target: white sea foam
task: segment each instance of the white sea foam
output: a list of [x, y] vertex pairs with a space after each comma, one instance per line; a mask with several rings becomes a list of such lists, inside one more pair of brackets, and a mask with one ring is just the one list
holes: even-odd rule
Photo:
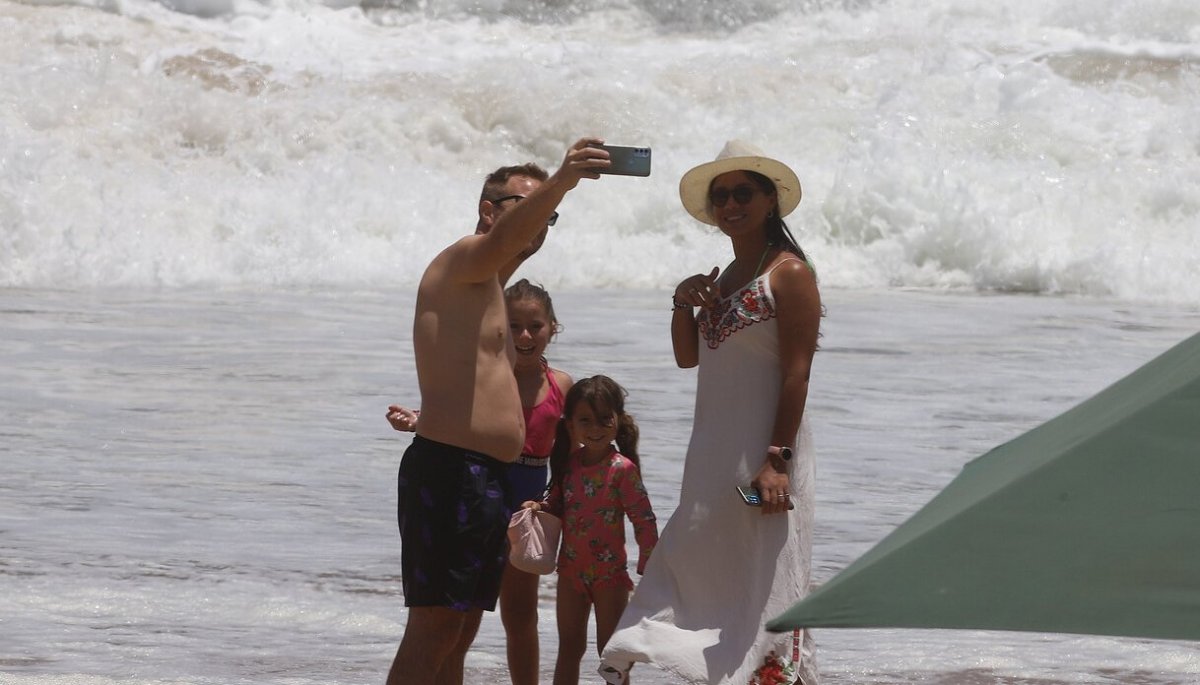
[[553, 169], [570, 141], [593, 132], [615, 143], [653, 146], [655, 171], [649, 179], [608, 178], [584, 185], [563, 202], [561, 225], [524, 273], [553, 287], [662, 288], [725, 259], [726, 243], [680, 211], [675, 186], [683, 170], [712, 158], [727, 137], [746, 137], [797, 168], [806, 198], [789, 222], [815, 260], [826, 288], [922, 287], [1060, 293], [1180, 302], [1200, 301], [1200, 118], [1200, 7], [1186, 0], [1165, 0], [1136, 8], [1126, 3], [936, 1], [790, 3], [779, 0], [643, 2], [634, 0], [397, 2], [367, 9], [344, 2], [217, 0], [83, 0], [75, 5], [0, 4], [0, 165], [0, 287], [38, 287], [376, 284], [409, 288], [434, 252], [472, 228], [480, 178], [497, 165], [531, 159]]

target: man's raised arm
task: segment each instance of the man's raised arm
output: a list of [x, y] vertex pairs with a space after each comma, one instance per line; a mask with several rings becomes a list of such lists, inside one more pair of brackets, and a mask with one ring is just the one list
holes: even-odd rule
[[539, 245], [549, 219], [561, 201], [583, 178], [596, 179], [601, 175], [597, 171], [611, 165], [608, 152], [595, 146], [602, 144], [602, 139], [587, 137], [576, 142], [567, 152], [558, 170], [526, 195], [507, 198], [483, 199], [482, 203], [504, 199], [513, 201], [491, 221], [490, 226], [475, 235], [464, 238], [447, 255], [453, 262], [448, 265], [448, 272], [454, 279], [464, 282], [482, 282], [506, 270], [510, 272], [529, 254], [522, 255], [535, 243]]

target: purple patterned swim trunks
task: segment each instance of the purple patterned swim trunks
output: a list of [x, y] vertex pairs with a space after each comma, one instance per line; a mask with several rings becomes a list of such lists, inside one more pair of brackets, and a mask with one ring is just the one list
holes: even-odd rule
[[402, 542], [401, 559], [403, 590], [407, 607], [440, 606], [465, 611], [476, 609], [495, 610], [508, 550], [507, 529], [511, 513], [506, 497], [508, 465], [485, 455], [424, 438], [418, 435], [403, 455], [398, 478], [398, 521]]

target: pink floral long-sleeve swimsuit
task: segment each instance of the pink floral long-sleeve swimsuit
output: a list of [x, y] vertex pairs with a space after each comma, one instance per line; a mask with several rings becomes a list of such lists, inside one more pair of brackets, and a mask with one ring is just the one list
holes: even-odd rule
[[570, 582], [576, 590], [591, 597], [593, 589], [615, 587], [633, 590], [633, 584], [627, 571], [624, 517], [629, 517], [639, 549], [637, 571], [640, 575], [658, 538], [656, 519], [637, 465], [614, 449], [607, 458], [591, 466], [584, 465], [578, 451], [570, 456], [566, 477], [551, 488], [545, 508], [563, 519], [561, 547], [556, 565], [560, 582]]

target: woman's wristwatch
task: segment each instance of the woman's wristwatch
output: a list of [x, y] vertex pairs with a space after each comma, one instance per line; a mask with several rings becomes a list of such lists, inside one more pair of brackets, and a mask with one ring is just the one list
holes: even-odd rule
[[788, 465], [793, 456], [791, 447], [770, 446], [767, 450], [768, 457], [771, 464], [775, 471], [779, 473], [787, 473], [788, 469]]
[[768, 455], [781, 458], [785, 462], [792, 460], [793, 453], [792, 449], [789, 447], [770, 446], [767, 451]]

